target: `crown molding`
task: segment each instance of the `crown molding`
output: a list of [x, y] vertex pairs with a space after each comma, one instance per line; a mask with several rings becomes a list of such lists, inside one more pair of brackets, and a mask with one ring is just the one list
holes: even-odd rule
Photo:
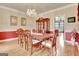
[[77, 2], [76, 4], [74, 3], [75, 4], [70, 4], [62, 7], [51, 10], [43, 13], [38, 14], [38, 15], [42, 15], [46, 14], [57, 11], [67, 8], [77, 5]]
[[5, 9], [10, 11], [17, 12], [22, 14], [26, 14], [24, 12], [11, 8], [4, 6], [0, 5], [0, 8]]

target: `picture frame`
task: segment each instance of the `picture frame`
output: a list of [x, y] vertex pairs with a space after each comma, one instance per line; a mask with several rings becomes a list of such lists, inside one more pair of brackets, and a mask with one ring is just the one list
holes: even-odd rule
[[21, 26], [26, 26], [26, 18], [23, 18], [22, 16], [21, 21]]
[[76, 22], [76, 21], [75, 17], [69, 17], [68, 19], [68, 23], [72, 23]]
[[10, 25], [12, 26], [16, 26], [18, 22], [18, 17], [16, 16], [10, 16]]

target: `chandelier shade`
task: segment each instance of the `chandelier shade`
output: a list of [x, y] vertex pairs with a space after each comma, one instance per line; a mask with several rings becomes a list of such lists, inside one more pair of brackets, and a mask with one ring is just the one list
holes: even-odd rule
[[35, 9], [27, 9], [26, 14], [27, 16], [32, 17], [36, 17], [37, 15], [37, 13]]

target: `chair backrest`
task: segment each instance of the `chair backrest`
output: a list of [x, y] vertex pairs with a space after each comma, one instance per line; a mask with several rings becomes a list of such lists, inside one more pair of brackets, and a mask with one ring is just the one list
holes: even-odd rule
[[18, 34], [16, 35], [22, 35], [24, 30], [22, 28], [18, 28], [20, 29], [17, 29], [16, 33]]
[[32, 30], [33, 33], [37, 33], [37, 30], [35, 29]]
[[54, 33], [55, 33], [56, 36], [59, 36], [59, 30], [55, 29]]
[[22, 28], [18, 28], [20, 29], [17, 29], [16, 34], [17, 32], [18, 41], [18, 45], [19, 43], [22, 47], [23, 45], [23, 34], [24, 30]]
[[55, 36], [51, 38], [50, 37], [51, 45], [52, 47], [56, 45], [57, 37]]
[[56, 46], [57, 37], [59, 36], [59, 31], [57, 30], [54, 31], [54, 36], [50, 39], [51, 41], [52, 47], [55, 46]]
[[24, 33], [25, 37], [27, 37], [29, 47], [30, 45], [31, 47], [32, 41], [31, 31], [29, 30], [25, 30]]
[[32, 40], [31, 31], [30, 30], [26, 30], [25, 29], [24, 34], [26, 38], [28, 47], [27, 48], [29, 52], [28, 54], [30, 54], [31, 56], [32, 52]]

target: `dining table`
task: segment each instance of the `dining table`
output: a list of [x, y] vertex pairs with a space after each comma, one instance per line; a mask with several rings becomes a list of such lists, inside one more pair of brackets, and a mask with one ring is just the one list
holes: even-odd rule
[[54, 37], [54, 33], [33, 33], [32, 31], [31, 35], [32, 39], [32, 46], [37, 47], [32, 53], [36, 51], [40, 50], [44, 51], [45, 50], [44, 46], [45, 47], [42, 43], [49, 40], [49, 39]]
[[54, 34], [52, 33], [47, 34], [49, 33], [31, 33], [32, 37], [32, 40], [33, 44], [38, 44], [39, 42], [42, 46], [42, 42], [47, 41], [45, 40], [49, 40], [49, 38], [53, 38]]

